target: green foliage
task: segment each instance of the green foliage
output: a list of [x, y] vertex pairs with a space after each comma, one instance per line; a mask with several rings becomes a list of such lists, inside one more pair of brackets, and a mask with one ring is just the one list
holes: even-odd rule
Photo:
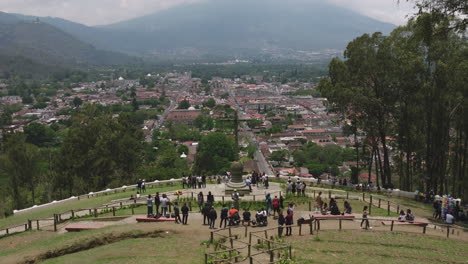
[[77, 107], [81, 106], [83, 102], [81, 98], [77, 97], [75, 97], [72, 102], [72, 104], [76, 107]]
[[24, 133], [26, 136], [26, 142], [41, 147], [51, 146], [55, 144], [55, 132], [49, 127], [35, 122], [28, 125], [24, 128]]
[[202, 173], [210, 175], [214, 175], [223, 172], [227, 171], [230, 167], [230, 162], [234, 161], [235, 157], [234, 148], [234, 143], [233, 139], [229, 137], [222, 133], [214, 132], [216, 133], [211, 133], [204, 137], [202, 139], [199, 143], [196, 156], [194, 168], [195, 173]]
[[188, 100], [185, 99], [181, 101], [178, 106], [178, 109], [188, 109], [190, 106], [190, 104]]
[[275, 161], [279, 162], [286, 161], [289, 154], [288, 151], [284, 150], [279, 150], [272, 152], [269, 157], [269, 159]]
[[202, 104], [206, 107], [213, 108], [216, 106], [216, 100], [215, 102], [214, 98], [211, 98], [209, 99], [205, 102]]

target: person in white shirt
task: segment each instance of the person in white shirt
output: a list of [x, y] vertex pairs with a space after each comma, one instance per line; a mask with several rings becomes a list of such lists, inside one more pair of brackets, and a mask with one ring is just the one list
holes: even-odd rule
[[451, 213], [447, 213], [446, 216], [446, 224], [454, 224], [454, 217]]

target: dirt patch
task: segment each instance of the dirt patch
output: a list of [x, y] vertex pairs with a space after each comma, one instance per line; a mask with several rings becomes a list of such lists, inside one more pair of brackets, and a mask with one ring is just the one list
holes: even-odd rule
[[127, 232], [116, 235], [114, 234], [107, 234], [102, 237], [89, 239], [78, 242], [66, 247], [52, 250], [46, 252], [32, 259], [25, 260], [25, 261], [21, 263], [28, 264], [32, 264], [37, 263], [44, 260], [54, 258], [87, 250], [101, 246], [110, 244], [118, 242], [129, 239], [147, 238], [151, 238], [162, 237], [166, 232], [158, 230], [157, 231], [147, 232], [149, 233], [137, 232]]

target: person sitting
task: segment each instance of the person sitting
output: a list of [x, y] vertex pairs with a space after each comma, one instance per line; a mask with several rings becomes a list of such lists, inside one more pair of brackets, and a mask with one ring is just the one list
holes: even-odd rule
[[344, 204], [345, 211], [344, 213], [348, 214], [352, 214], [352, 208], [349, 202], [347, 201], [345, 201]]
[[413, 223], [415, 218], [411, 210], [409, 209], [407, 209], [406, 217], [406, 221], [407, 221], [411, 223]]
[[243, 213], [243, 221], [248, 223], [249, 226], [250, 224], [251, 218], [251, 214], [248, 209], [244, 209], [246, 210]]
[[400, 210], [398, 221], [401, 222], [405, 222], [406, 220], [406, 215], [404, 211], [405, 210]]
[[256, 219], [257, 225], [264, 226], [268, 225], [267, 224], [267, 212], [262, 207], [262, 209], [258, 211], [256, 215]]
[[446, 216], [445, 220], [446, 224], [454, 224], [454, 217], [451, 213], [447, 213]]
[[135, 200], [134, 194], [133, 196], [132, 194], [129, 200]]
[[321, 214], [323, 215], [327, 215], [328, 213], [329, 208], [328, 207], [327, 203], [323, 203], [323, 205], [321, 209]]
[[[229, 226], [231, 226], [235, 225], [235, 221], [236, 219], [238, 216], [238, 210], [233, 206], [231, 206], [231, 209], [229, 211]], [[235, 216], [237, 215], [237, 217]]]
[[340, 215], [340, 212], [337, 204], [335, 200], [335, 199], [332, 198], [330, 201], [330, 207], [331, 215]]
[[139, 199], [140, 197], [140, 192], [137, 192], [136, 197], [136, 199]]

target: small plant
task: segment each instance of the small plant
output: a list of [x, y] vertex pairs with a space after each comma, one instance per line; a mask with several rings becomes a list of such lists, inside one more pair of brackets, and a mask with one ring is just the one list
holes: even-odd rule
[[319, 242], [323, 241], [319, 238], [321, 237], [316, 236], [314, 237], [314, 241]]

